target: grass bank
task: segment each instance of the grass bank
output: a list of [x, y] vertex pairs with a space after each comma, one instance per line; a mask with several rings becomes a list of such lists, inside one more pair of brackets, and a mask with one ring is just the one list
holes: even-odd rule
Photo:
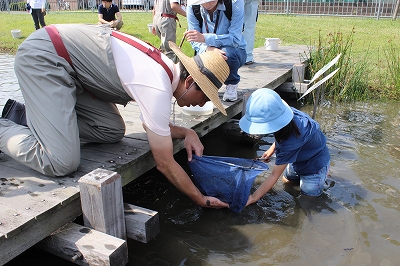
[[[400, 48], [400, 20], [393, 21], [388, 19], [327, 17], [311, 16], [293, 16], [260, 14], [257, 21], [255, 47], [262, 47], [266, 37], [276, 37], [281, 39], [282, 45], [301, 44], [311, 47], [330, 47], [329, 52], [323, 51], [325, 55], [321, 58], [320, 54], [316, 57], [322, 65], [325, 61], [332, 59], [334, 55], [331, 51], [340, 52], [345, 51], [346, 58], [341, 62], [347, 71], [352, 71], [348, 68], [353, 66], [355, 74], [351, 78], [356, 80], [350, 81], [356, 89], [361, 86], [367, 87], [368, 93], [361, 93], [361, 98], [387, 99], [400, 100], [400, 58], [399, 54]], [[13, 13], [1, 12], [3, 26], [0, 30], [0, 52], [15, 53], [20, 43], [34, 31], [32, 17], [27, 12]], [[124, 26], [121, 31], [128, 33], [147, 41], [156, 46], [160, 45], [158, 38], [149, 33], [147, 26], [152, 20], [152, 12], [123, 12]], [[88, 23], [92, 24], [97, 22], [97, 12], [50, 12], [45, 18], [47, 24], [72, 23]], [[180, 18], [182, 27], [177, 29], [178, 43], [187, 25], [185, 18]], [[15, 40], [10, 33], [11, 29], [21, 29], [23, 38]], [[193, 53], [189, 43], [185, 42], [182, 50], [189, 55]], [[341, 86], [339, 81], [335, 86]]]

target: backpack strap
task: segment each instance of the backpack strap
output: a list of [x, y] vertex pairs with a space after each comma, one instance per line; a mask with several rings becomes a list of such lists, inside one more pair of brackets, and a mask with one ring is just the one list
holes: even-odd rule
[[200, 30], [202, 28], [203, 20], [203, 19], [200, 12], [200, 5], [192, 5], [192, 9], [195, 16], [199, 23]]
[[[203, 23], [203, 19], [200, 12], [200, 5], [192, 5], [192, 9], [195, 16], [199, 23], [199, 27], [202, 28]], [[226, 9], [224, 12], [226, 16], [230, 21], [232, 17], [232, 0], [223, 0]]]
[[232, 0], [223, 0], [226, 9], [224, 13], [225, 13], [226, 16], [230, 21], [232, 17]]

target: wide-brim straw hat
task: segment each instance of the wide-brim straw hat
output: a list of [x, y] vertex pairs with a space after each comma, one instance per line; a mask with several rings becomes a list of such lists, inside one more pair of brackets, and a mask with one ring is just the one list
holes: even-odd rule
[[239, 120], [239, 127], [245, 132], [249, 134], [259, 135], [273, 133], [278, 131], [287, 125], [294, 117], [293, 111], [285, 101], [273, 90], [266, 88], [262, 88], [253, 92], [246, 103], [245, 115]]
[[197, 55], [201, 60], [205, 68], [209, 70], [215, 77], [219, 82], [221, 86], [217, 87], [207, 76], [200, 71], [199, 67], [195, 61], [193, 57], [189, 57], [184, 54], [178, 47], [175, 43], [169, 42], [170, 47], [180, 60], [189, 73], [196, 83], [205, 94], [218, 109], [225, 115], [227, 114], [219, 97], [218, 91], [229, 75], [230, 71], [229, 67], [225, 60], [220, 53], [213, 51], [208, 51]]

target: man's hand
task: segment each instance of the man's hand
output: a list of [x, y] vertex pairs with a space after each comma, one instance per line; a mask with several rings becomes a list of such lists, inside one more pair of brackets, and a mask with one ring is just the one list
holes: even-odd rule
[[184, 34], [187, 40], [187, 41], [192, 42], [197, 42], [204, 43], [205, 41], [204, 35], [196, 30], [189, 30], [184, 33]]
[[210, 208], [218, 208], [216, 209], [223, 208], [229, 208], [229, 204], [222, 201], [214, 197], [208, 196], [204, 196], [203, 204], [199, 206]]
[[203, 154], [204, 147], [199, 138], [197, 134], [194, 130], [188, 129], [188, 130], [185, 137], [184, 144], [186, 150], [188, 155], [188, 161], [191, 161], [193, 152], [194, 151], [197, 156], [202, 156]]

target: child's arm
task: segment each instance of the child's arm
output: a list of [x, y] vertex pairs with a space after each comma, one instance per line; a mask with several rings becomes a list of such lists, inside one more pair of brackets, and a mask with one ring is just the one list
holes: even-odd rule
[[267, 178], [253, 194], [249, 196], [249, 198], [246, 205], [247, 206], [258, 201], [258, 200], [270, 190], [277, 181], [280, 176], [281, 176], [287, 165], [288, 164], [283, 164], [285, 165], [275, 165], [272, 171], [272, 172]]

